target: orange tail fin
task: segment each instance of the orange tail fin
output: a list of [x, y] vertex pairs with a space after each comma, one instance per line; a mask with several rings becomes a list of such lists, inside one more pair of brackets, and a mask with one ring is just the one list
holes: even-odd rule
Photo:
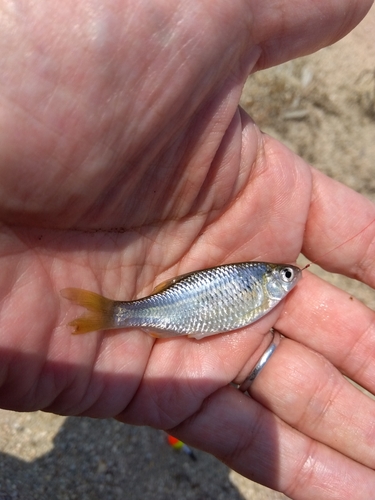
[[75, 328], [73, 334], [80, 334], [92, 331], [114, 328], [114, 301], [106, 298], [96, 293], [76, 288], [65, 288], [60, 291], [60, 294], [65, 298], [85, 308], [91, 312], [88, 315], [77, 318], [67, 324]]

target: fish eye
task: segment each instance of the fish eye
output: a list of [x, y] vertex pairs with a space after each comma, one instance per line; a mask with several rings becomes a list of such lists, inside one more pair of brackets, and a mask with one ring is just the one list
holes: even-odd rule
[[285, 267], [280, 270], [280, 274], [283, 281], [288, 282], [294, 281], [293, 280], [295, 276], [294, 270], [290, 267]]

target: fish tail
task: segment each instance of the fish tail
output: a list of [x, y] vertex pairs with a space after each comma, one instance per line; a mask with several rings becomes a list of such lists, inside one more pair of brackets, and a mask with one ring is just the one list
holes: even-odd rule
[[81, 334], [93, 331], [108, 329], [114, 327], [114, 309], [115, 301], [109, 299], [93, 292], [77, 288], [65, 288], [60, 291], [60, 295], [78, 305], [85, 307], [90, 313], [75, 319], [67, 324], [75, 328], [73, 334]]

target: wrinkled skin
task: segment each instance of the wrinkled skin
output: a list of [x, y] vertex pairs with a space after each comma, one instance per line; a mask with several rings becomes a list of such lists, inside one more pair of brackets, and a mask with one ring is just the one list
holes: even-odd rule
[[[317, 172], [277, 141], [263, 134], [238, 105], [242, 86], [249, 73], [319, 49], [341, 38], [361, 20], [370, 6], [370, 1], [329, 0], [215, 1], [111, 0], [103, 3], [92, 0], [1, 2], [0, 203], [1, 231], [0, 406], [25, 411], [40, 409], [69, 415], [112, 416], [122, 421], [165, 429], [189, 443], [211, 452], [244, 475], [296, 498], [371, 499], [375, 485], [375, 403], [351, 386], [340, 373], [344, 373], [374, 393], [375, 389], [375, 314], [343, 292], [304, 271], [304, 278], [283, 304], [254, 325], [236, 333], [219, 335], [200, 342], [188, 339], [156, 340], [137, 330], [72, 336], [66, 322], [82, 311], [59, 297], [59, 290], [67, 286], [83, 287], [123, 301], [145, 295], [159, 282], [174, 275], [222, 263], [249, 260], [293, 262], [301, 250], [329, 270], [354, 277], [374, 287], [375, 206], [361, 196]], [[270, 341], [269, 327], [274, 326], [286, 336], [252, 387], [250, 398], [227, 384], [243, 381]], [[321, 256], [349, 239], [341, 248]]]

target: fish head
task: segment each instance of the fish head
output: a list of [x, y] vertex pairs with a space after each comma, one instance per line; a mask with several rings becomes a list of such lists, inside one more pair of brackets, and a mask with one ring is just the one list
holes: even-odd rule
[[294, 287], [302, 277], [302, 270], [297, 266], [286, 264], [276, 264], [272, 265], [271, 272], [267, 274], [266, 283], [266, 287], [269, 297], [275, 300], [282, 300]]

